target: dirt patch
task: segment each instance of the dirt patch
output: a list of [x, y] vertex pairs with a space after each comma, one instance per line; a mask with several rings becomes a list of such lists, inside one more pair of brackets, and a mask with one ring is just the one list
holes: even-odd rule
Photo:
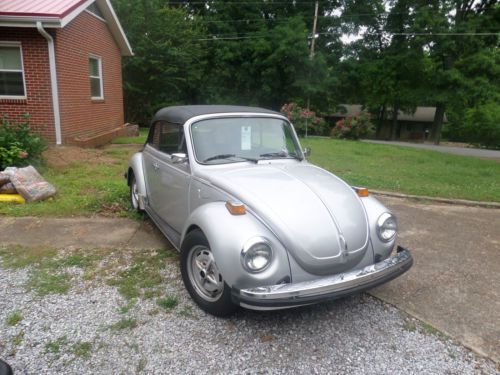
[[107, 154], [104, 150], [98, 149], [86, 149], [73, 146], [58, 146], [54, 147], [49, 147], [43, 154], [48, 166], [53, 167], [64, 167], [76, 162], [84, 162], [92, 164], [112, 163], [116, 160]]

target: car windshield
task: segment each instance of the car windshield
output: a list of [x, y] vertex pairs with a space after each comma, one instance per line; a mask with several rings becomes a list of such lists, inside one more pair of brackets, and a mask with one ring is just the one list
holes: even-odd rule
[[302, 158], [299, 146], [290, 124], [286, 121], [274, 118], [254, 117], [229, 117], [204, 120], [192, 124], [191, 130], [196, 158], [200, 163], [209, 164], [219, 164], [246, 161], [256, 162], [265, 159]]

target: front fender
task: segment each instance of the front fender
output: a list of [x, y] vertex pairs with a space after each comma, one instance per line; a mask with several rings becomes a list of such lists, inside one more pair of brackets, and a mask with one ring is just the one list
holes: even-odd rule
[[129, 161], [129, 166], [127, 172], [127, 183], [129, 187], [130, 185], [131, 174], [135, 175], [139, 196], [139, 208], [143, 210], [145, 209], [145, 200], [147, 196], [146, 189], [145, 177], [143, 163], [143, 156], [142, 152], [138, 152], [133, 155]]
[[[247, 211], [246, 215], [231, 215], [225, 207], [225, 202], [211, 202], [198, 207], [190, 215], [182, 232], [181, 243], [189, 231], [196, 228], [201, 229], [208, 241], [218, 267], [225, 281], [231, 288], [238, 289], [268, 285], [273, 285], [286, 281], [291, 281], [290, 267], [287, 252], [278, 240], [257, 218]], [[241, 260], [241, 251], [245, 242], [255, 236], [265, 237], [271, 244], [273, 251], [273, 259], [270, 266], [261, 273], [249, 273], [243, 268]]]
[[368, 217], [370, 234], [371, 241], [374, 251], [375, 263], [388, 258], [395, 244], [397, 236], [391, 241], [386, 243], [380, 240], [377, 234], [376, 224], [378, 219], [382, 213], [387, 212], [391, 213], [391, 211], [386, 207], [378, 200], [370, 195], [370, 196], [361, 198], [361, 202], [362, 202], [365, 208]]

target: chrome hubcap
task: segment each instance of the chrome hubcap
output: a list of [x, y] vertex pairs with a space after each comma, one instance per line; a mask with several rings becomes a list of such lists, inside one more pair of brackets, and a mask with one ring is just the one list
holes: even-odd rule
[[188, 262], [188, 275], [191, 283], [198, 294], [204, 299], [208, 301], [213, 302], [219, 299], [223, 292], [224, 284], [223, 280], [214, 260], [212, 252], [206, 246], [195, 246], [190, 251]]

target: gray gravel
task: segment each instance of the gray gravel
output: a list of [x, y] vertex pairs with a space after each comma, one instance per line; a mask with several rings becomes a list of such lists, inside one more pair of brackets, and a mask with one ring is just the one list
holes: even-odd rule
[[[293, 374], [313, 373], [324, 374], [499, 374], [498, 368], [490, 361], [478, 356], [451, 340], [429, 332], [417, 321], [406, 316], [395, 308], [367, 295], [361, 295], [315, 306], [276, 312], [255, 312], [243, 310], [230, 319], [218, 319], [204, 313], [195, 307], [184, 290], [177, 265], [174, 261], [163, 272], [167, 293], [177, 295], [180, 302], [171, 312], [160, 311], [154, 299], [139, 301], [125, 314], [119, 308], [127, 303], [115, 288], [97, 280], [90, 286], [81, 279], [78, 270], [70, 270], [74, 276], [73, 285], [68, 294], [57, 294], [40, 297], [25, 289], [24, 285], [29, 275], [30, 269], [10, 270], [0, 268], [0, 356], [12, 365], [16, 374], [65, 374], [198, 373], [223, 373], [231, 374], [254, 373]], [[135, 318], [137, 327], [114, 331], [110, 326], [124, 318]], [[7, 325], [6, 319], [18, 309], [24, 318], [14, 326]], [[81, 343], [92, 346], [88, 357], [74, 349]], [[59, 353], [48, 348], [59, 339]]]

